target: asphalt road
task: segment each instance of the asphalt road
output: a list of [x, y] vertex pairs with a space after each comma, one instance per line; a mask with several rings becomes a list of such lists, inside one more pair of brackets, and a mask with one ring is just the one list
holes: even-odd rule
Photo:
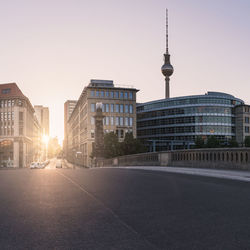
[[0, 249], [127, 249], [243, 249], [250, 249], [250, 183], [204, 177], [138, 170], [120, 169], [56, 169], [52, 166], [45, 169], [0, 170]]

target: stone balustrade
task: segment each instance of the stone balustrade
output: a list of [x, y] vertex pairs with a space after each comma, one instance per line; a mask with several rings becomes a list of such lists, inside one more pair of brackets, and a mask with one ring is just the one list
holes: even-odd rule
[[162, 152], [147, 153], [131, 155], [116, 157], [117, 158], [103, 160], [101, 165], [104, 166], [169, 166], [188, 167], [207, 168], [230, 169], [240, 169], [245, 170], [250, 169], [250, 148], [214, 148], [212, 149], [198, 149], [182, 150]]

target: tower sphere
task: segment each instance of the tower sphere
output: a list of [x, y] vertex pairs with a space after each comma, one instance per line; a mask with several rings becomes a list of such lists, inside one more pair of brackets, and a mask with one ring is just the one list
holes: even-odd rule
[[169, 63], [165, 63], [161, 68], [162, 73], [165, 77], [168, 76], [168, 77], [172, 75], [174, 71], [173, 66]]

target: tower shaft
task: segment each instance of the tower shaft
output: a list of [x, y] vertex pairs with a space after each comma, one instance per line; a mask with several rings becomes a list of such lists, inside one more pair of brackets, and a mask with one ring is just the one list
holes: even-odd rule
[[170, 88], [169, 83], [170, 79], [167, 75], [165, 78], [165, 97], [166, 99], [170, 97]]

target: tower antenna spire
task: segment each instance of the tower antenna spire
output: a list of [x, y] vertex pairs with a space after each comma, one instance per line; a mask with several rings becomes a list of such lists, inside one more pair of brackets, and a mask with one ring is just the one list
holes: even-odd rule
[[168, 54], [168, 10], [166, 7], [166, 54]]
[[170, 77], [173, 73], [174, 70], [173, 67], [170, 62], [170, 55], [168, 49], [168, 10], [166, 7], [166, 51], [164, 55], [164, 63], [162, 67], [161, 68], [162, 73], [165, 77], [165, 98], [169, 98], [170, 96], [170, 86], [169, 88]]

